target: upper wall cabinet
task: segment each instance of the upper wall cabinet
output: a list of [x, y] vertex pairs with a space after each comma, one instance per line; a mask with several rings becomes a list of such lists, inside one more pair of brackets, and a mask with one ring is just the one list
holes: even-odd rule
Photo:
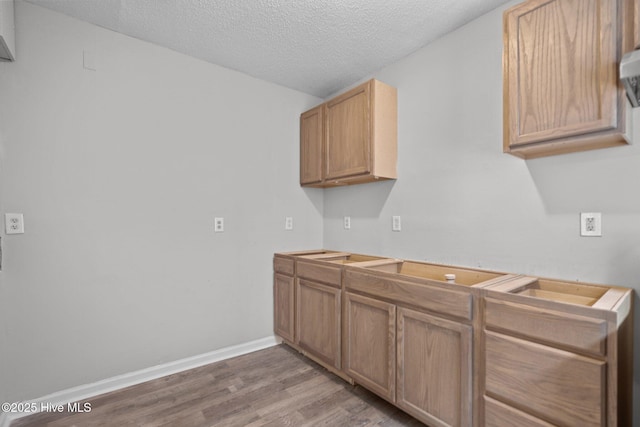
[[13, 61], [15, 58], [15, 44], [14, 9], [14, 0], [5, 1], [7, 0], [2, 0], [0, 3], [0, 61]]
[[300, 124], [300, 182], [302, 186], [323, 187], [363, 183], [379, 180], [397, 178], [396, 166], [397, 162], [397, 89], [375, 80], [371, 80], [301, 115]]
[[632, 16], [633, 0], [529, 0], [504, 12], [503, 92], [504, 100], [504, 151], [522, 158], [532, 158], [626, 144], [627, 122], [626, 112], [627, 103], [622, 86], [618, 78], [618, 65], [623, 53], [632, 49], [632, 32], [628, 17]]

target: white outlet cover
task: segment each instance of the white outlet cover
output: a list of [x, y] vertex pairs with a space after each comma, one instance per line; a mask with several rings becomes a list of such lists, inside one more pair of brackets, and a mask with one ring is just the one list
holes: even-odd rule
[[214, 222], [214, 232], [224, 232], [224, 218], [220, 217], [215, 217]]
[[285, 217], [285, 230], [293, 230], [293, 217]]
[[581, 213], [580, 220], [581, 236], [590, 237], [598, 237], [602, 236], [602, 217], [601, 213]]
[[344, 216], [344, 229], [349, 230], [351, 227], [351, 220], [350, 216]]
[[5, 230], [6, 234], [20, 234], [24, 233], [24, 221], [23, 214], [19, 213], [5, 213]]

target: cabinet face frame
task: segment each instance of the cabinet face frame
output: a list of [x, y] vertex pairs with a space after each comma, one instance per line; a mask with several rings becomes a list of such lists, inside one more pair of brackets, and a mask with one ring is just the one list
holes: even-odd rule
[[[343, 366], [345, 373], [370, 390], [391, 402], [395, 402], [396, 370], [396, 306], [393, 304], [346, 292], [344, 293]], [[368, 337], [364, 330], [368, 328], [363, 325], [370, 322], [376, 314], [384, 319], [384, 328], [369, 331]], [[379, 347], [380, 351], [373, 351]]]
[[280, 273], [274, 273], [274, 330], [275, 334], [288, 341], [293, 342], [295, 338], [294, 327], [295, 329], [295, 307], [294, 309], [295, 293], [294, 278]]
[[302, 279], [296, 279], [296, 320], [295, 341], [298, 346], [331, 366], [341, 369], [341, 293], [339, 289]]
[[316, 184], [323, 181], [323, 167], [325, 131], [325, 106], [324, 104], [302, 114], [300, 118], [300, 185]]
[[636, 1], [634, 3], [634, 18], [633, 22], [634, 32], [634, 49], [640, 49], [640, 2]]
[[[593, 17], [586, 12], [578, 18], [583, 20], [583, 40], [594, 33], [584, 29], [599, 23], [600, 27], [595, 31], [594, 40], [598, 45], [589, 49], [587, 41], [581, 44], [576, 42], [576, 46], [588, 46], [581, 52], [577, 52], [573, 58], [565, 54], [573, 49], [566, 40], [555, 40], [544, 43], [546, 36], [535, 34], [548, 32], [549, 23], [543, 19], [556, 13], [541, 10], [563, 4], [564, 0], [530, 0], [506, 11], [504, 15], [503, 90], [504, 152], [524, 158], [532, 158], [626, 144], [626, 101], [622, 87], [618, 79], [617, 67], [622, 51], [629, 45], [631, 36], [625, 15], [631, 13], [629, 0], [596, 0], [573, 3], [578, 7], [593, 4], [593, 9], [600, 12], [598, 16]], [[561, 69], [588, 70], [593, 68], [580, 64], [570, 65], [571, 61], [589, 57], [598, 69], [593, 72], [594, 78], [585, 75], [562, 73]], [[520, 32], [523, 23], [535, 13], [537, 27], [523, 36]], [[525, 80], [521, 72], [528, 72], [536, 78], [537, 84]], [[533, 58], [527, 67], [522, 64], [523, 58]], [[534, 125], [528, 129], [523, 128], [525, 121]], [[549, 52], [556, 52], [553, 58], [543, 56]], [[563, 68], [554, 61], [567, 62]], [[564, 31], [555, 30], [556, 38]], [[527, 52], [521, 52], [525, 45], [529, 46]], [[533, 43], [544, 45], [532, 48]], [[562, 92], [556, 88], [566, 88]]]
[[[472, 398], [473, 394], [472, 373], [473, 356], [472, 351], [473, 327], [401, 307], [397, 308], [397, 379], [396, 402], [398, 406], [425, 423], [435, 427], [472, 426]], [[410, 322], [421, 323], [422, 335], [416, 339], [420, 342], [410, 342]], [[410, 363], [420, 365], [420, 359], [425, 366], [415, 372], [408, 371]], [[410, 381], [420, 381], [422, 386], [410, 388]], [[455, 384], [451, 379], [451, 375], [460, 377]], [[444, 388], [448, 391], [447, 396], [440, 393]]]

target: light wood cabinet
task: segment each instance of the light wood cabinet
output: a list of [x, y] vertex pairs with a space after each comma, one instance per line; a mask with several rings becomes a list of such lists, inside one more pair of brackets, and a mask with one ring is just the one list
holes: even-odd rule
[[359, 383], [365, 387], [391, 402], [395, 402], [396, 368], [396, 306], [393, 304], [358, 295], [351, 294], [345, 292], [344, 329], [344, 371]]
[[331, 251], [320, 250], [274, 255], [274, 330], [286, 343], [345, 380], [362, 385], [432, 427], [464, 426], [511, 427], [591, 426], [626, 427], [631, 425], [632, 406], [633, 290], [618, 287], [571, 282], [442, 265]]
[[327, 187], [340, 185], [355, 184], [387, 179], [397, 179], [397, 89], [375, 80], [371, 80], [302, 114], [300, 120], [300, 162], [300, 182], [302, 186]]
[[634, 31], [634, 45], [635, 49], [640, 49], [640, 2], [636, 0], [634, 3], [634, 19], [633, 23]]
[[544, 279], [522, 277], [517, 280], [485, 288], [483, 331], [484, 426], [505, 427], [514, 425], [616, 426], [631, 426], [631, 352], [632, 330], [631, 291], [620, 288]]
[[340, 369], [341, 365], [341, 344], [340, 339], [341, 317], [340, 313], [341, 307], [341, 300], [340, 289], [301, 279], [297, 279], [296, 298], [296, 345], [333, 367]]
[[399, 307], [397, 311], [397, 381], [396, 402], [399, 407], [428, 425], [436, 427], [461, 426], [472, 426], [472, 327], [423, 313]]
[[632, 14], [632, 0], [529, 0], [506, 11], [504, 15], [503, 88], [504, 104], [504, 151], [522, 158], [532, 158], [627, 144], [627, 103], [623, 88], [619, 81], [617, 69], [622, 54], [631, 49], [631, 30], [628, 17]]
[[300, 181], [301, 185], [311, 185], [321, 183], [323, 179], [324, 128], [324, 116], [325, 106], [321, 105], [302, 114], [300, 120]]
[[286, 275], [276, 273], [274, 276], [274, 332], [282, 338], [291, 342], [294, 342], [294, 303], [295, 299], [294, 286], [294, 278]]

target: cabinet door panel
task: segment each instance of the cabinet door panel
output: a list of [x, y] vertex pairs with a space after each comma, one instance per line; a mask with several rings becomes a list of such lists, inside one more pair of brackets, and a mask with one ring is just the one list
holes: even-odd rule
[[294, 281], [293, 277], [276, 273], [274, 276], [274, 330], [275, 334], [290, 342], [294, 341], [294, 288]]
[[573, 353], [492, 332], [486, 332], [486, 390], [487, 394], [510, 404], [537, 417], [558, 425], [602, 426], [605, 422], [605, 414], [606, 366], [605, 362], [577, 355]]
[[348, 293], [345, 293], [345, 331], [345, 347], [344, 366], [346, 373], [356, 380], [360, 384], [391, 401], [395, 401], [396, 349], [396, 307], [392, 304]]
[[296, 312], [297, 316], [296, 341], [299, 346], [330, 365], [339, 369], [340, 365], [341, 339], [340, 326], [340, 290], [312, 282], [298, 279], [296, 294], [297, 299]]
[[322, 181], [323, 148], [324, 140], [324, 104], [302, 114], [300, 120], [300, 181], [301, 185], [318, 183]]
[[471, 404], [472, 400], [471, 368], [472, 362], [472, 327], [404, 308], [399, 308], [397, 314], [398, 319], [397, 366], [397, 405], [427, 424], [435, 427], [458, 426], [470, 426], [472, 422]]
[[326, 173], [326, 179], [335, 179], [349, 176], [370, 173], [371, 169], [371, 128], [370, 105], [370, 84], [365, 84], [327, 103], [327, 110]]
[[616, 123], [617, 86], [615, 36], [612, 31], [617, 14], [616, 0], [547, 0], [529, 2], [517, 12], [509, 14], [506, 24], [510, 35], [509, 48], [509, 95], [513, 116], [511, 122], [511, 145], [516, 145], [613, 128]]

